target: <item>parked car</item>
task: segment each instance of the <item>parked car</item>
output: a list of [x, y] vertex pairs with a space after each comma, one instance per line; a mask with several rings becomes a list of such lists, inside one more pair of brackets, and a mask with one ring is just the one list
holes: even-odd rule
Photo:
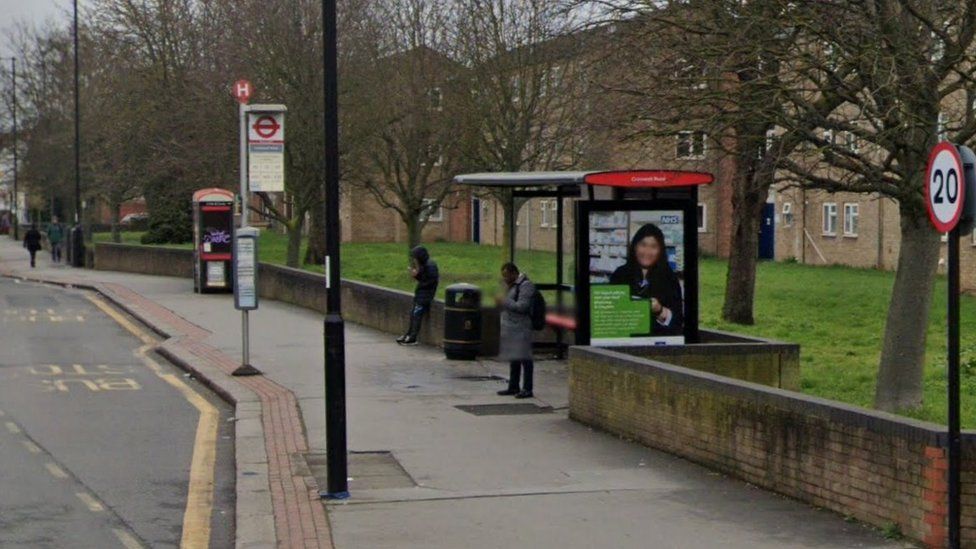
[[126, 215], [120, 220], [120, 224], [124, 226], [128, 226], [145, 223], [149, 217], [147, 213], [131, 213]]

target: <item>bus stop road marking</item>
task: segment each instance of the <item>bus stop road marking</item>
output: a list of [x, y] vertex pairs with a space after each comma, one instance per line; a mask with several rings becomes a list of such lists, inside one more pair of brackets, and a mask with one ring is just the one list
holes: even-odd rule
[[76, 495], [88, 509], [89, 511], [94, 512], [100, 512], [104, 511], [104, 507], [101, 503], [88, 493], [82, 492], [77, 492]]
[[[153, 337], [101, 299], [90, 295], [86, 298], [144, 344], [133, 353], [151, 370], [160, 378], [178, 390], [200, 413], [195, 435], [189, 479], [186, 508], [184, 512], [181, 547], [208, 547], [210, 543], [211, 520], [213, 499], [219, 412], [216, 408], [184, 382], [180, 377], [168, 372], [148, 354], [155, 344]], [[123, 541], [125, 547], [140, 547], [137, 541], [135, 546], [130, 546]]]
[[17, 424], [11, 421], [7, 421], [5, 424], [6, 429], [12, 434], [18, 434], [22, 431]]
[[126, 549], [142, 549], [143, 547], [141, 543], [137, 540], [132, 535], [125, 531], [120, 529], [113, 529], [113, 532], [122, 544]]
[[45, 467], [51, 475], [55, 477], [55, 478], [64, 479], [68, 478], [68, 474], [59, 466], [57, 464], [50, 462], [45, 463]]

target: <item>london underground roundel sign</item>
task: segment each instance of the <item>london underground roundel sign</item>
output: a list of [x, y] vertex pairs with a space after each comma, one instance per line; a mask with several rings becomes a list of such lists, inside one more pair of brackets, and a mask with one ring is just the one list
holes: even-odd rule
[[965, 199], [965, 181], [962, 160], [956, 147], [948, 142], [941, 142], [931, 151], [926, 172], [925, 187], [926, 203], [930, 219], [934, 226], [941, 232], [949, 232], [956, 226], [961, 216]]

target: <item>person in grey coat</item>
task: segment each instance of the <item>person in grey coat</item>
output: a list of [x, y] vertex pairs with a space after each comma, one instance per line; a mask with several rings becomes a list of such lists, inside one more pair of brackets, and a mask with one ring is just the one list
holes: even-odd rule
[[[497, 392], [500, 396], [514, 395], [521, 399], [533, 397], [533, 372], [534, 366], [532, 358], [533, 338], [533, 329], [531, 315], [531, 303], [536, 289], [532, 282], [521, 272], [515, 264], [510, 262], [503, 265], [501, 272], [502, 278], [507, 288], [506, 292], [496, 300], [501, 310], [500, 329], [500, 347], [499, 358], [510, 361], [510, 375], [507, 389]], [[523, 384], [519, 389], [521, 379]]]

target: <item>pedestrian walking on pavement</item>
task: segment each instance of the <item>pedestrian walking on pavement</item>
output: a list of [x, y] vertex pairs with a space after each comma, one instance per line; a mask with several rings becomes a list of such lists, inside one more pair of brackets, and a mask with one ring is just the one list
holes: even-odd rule
[[28, 251], [30, 255], [30, 264], [31, 268], [35, 268], [36, 264], [36, 252], [41, 249], [41, 233], [38, 231], [36, 223], [32, 223], [30, 228], [25, 235], [23, 245]]
[[533, 397], [533, 374], [534, 366], [532, 354], [533, 336], [532, 305], [536, 288], [524, 273], [520, 273], [518, 267], [510, 262], [502, 266], [501, 275], [506, 287], [504, 293], [496, 299], [501, 310], [500, 327], [500, 347], [499, 358], [510, 361], [510, 374], [508, 388], [497, 393], [504, 396], [512, 395], [520, 399]]
[[395, 340], [402, 345], [416, 345], [423, 318], [429, 311], [436, 294], [439, 281], [439, 273], [436, 262], [431, 259], [428, 250], [422, 246], [417, 246], [411, 250], [411, 262], [410, 271], [411, 275], [417, 282], [410, 318], [409, 328], [406, 334]]
[[55, 263], [59, 263], [61, 258], [61, 249], [64, 233], [64, 228], [57, 217], [53, 217], [52, 220], [47, 229], [47, 236], [51, 249], [52, 261]]

